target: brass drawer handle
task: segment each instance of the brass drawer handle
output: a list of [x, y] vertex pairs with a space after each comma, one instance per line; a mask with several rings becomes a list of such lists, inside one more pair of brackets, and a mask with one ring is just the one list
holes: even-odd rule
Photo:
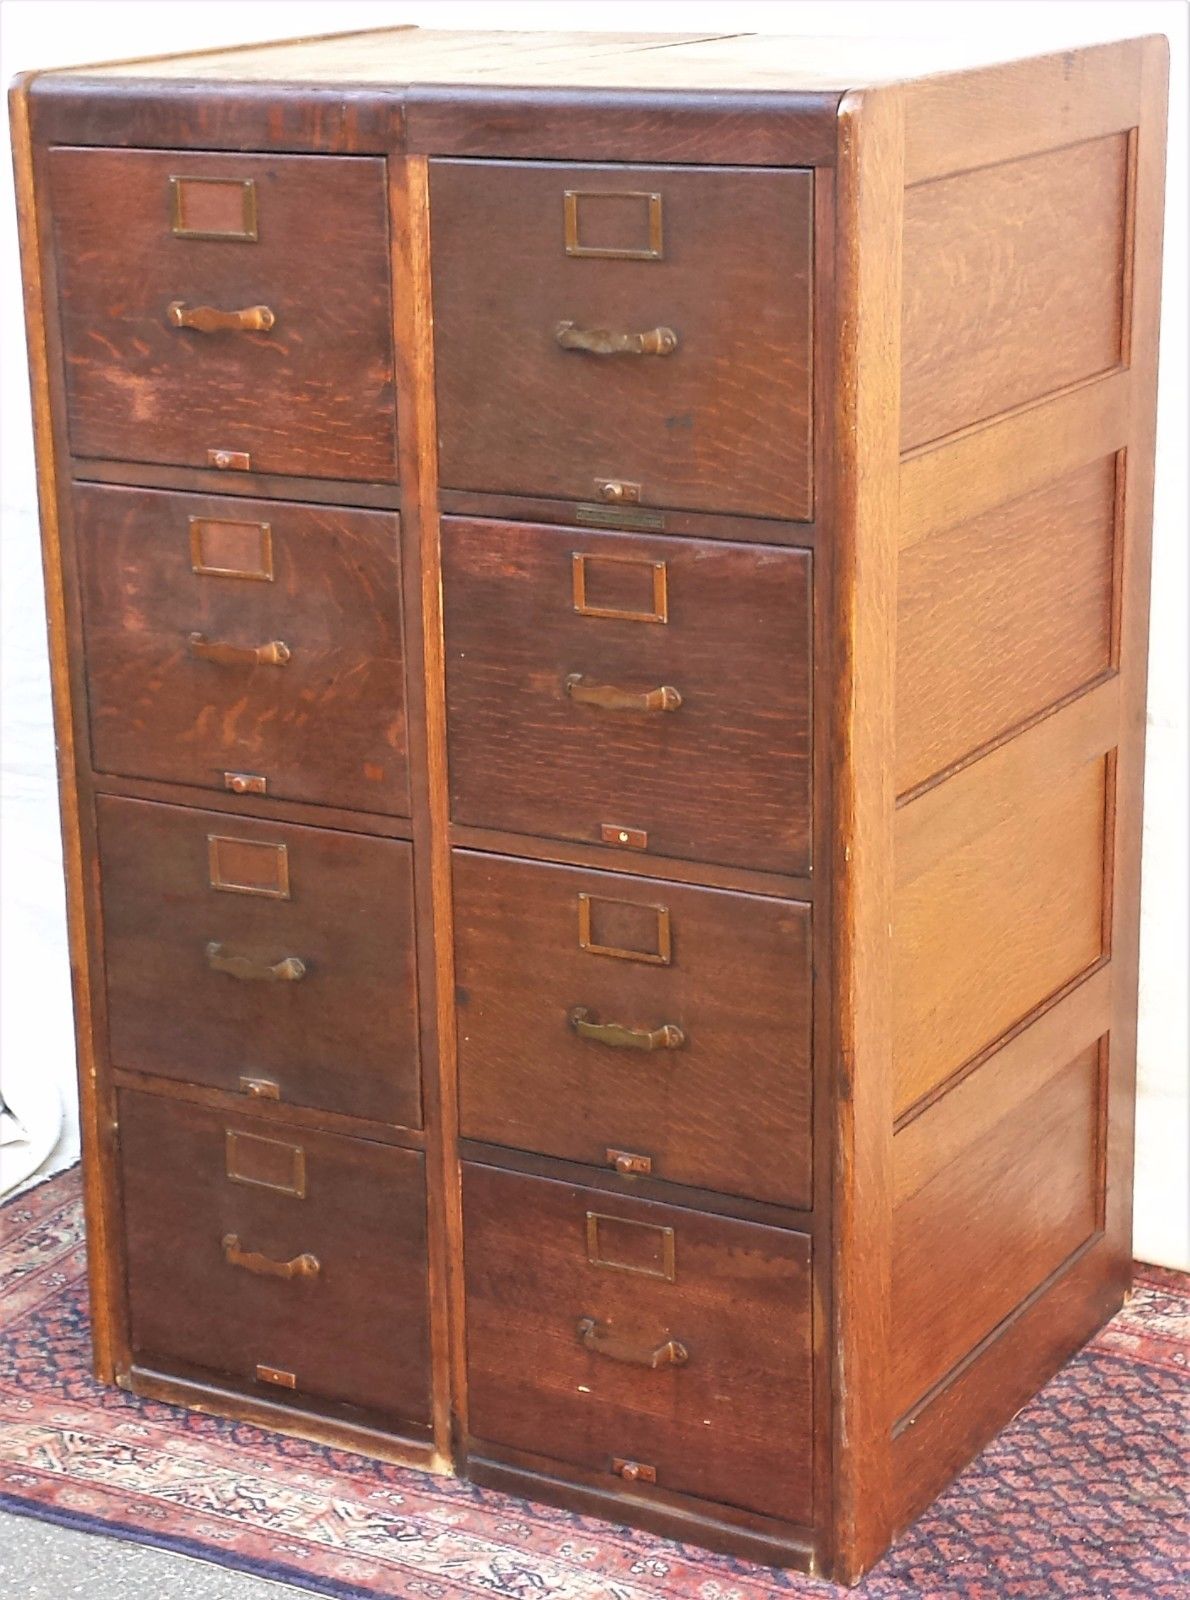
[[684, 1366], [689, 1360], [689, 1349], [679, 1341], [671, 1339], [653, 1349], [643, 1349], [600, 1328], [598, 1322], [593, 1317], [583, 1317], [578, 1321], [576, 1331], [580, 1343], [589, 1351], [623, 1363], [642, 1366], [655, 1370], [670, 1366]]
[[167, 320], [174, 327], [191, 329], [203, 333], [213, 333], [223, 331], [257, 331], [266, 332], [272, 329], [276, 320], [274, 312], [267, 305], [258, 305], [232, 311], [225, 311], [209, 306], [188, 307], [182, 301], [173, 301], [167, 308]]
[[278, 1262], [260, 1253], [244, 1250], [237, 1234], [226, 1234], [221, 1241], [225, 1260], [228, 1264], [258, 1275], [290, 1279], [301, 1277], [316, 1277], [320, 1271], [320, 1262], [316, 1256], [308, 1252], [304, 1252], [288, 1261]]
[[203, 634], [195, 632], [189, 636], [189, 650], [195, 658], [221, 665], [253, 665], [268, 664], [282, 666], [289, 662], [292, 652], [283, 641], [273, 640], [257, 646], [239, 646], [228, 643], [208, 640]]
[[681, 1048], [685, 1044], [686, 1036], [680, 1027], [667, 1023], [654, 1030], [634, 1029], [618, 1023], [599, 1023], [591, 1021], [588, 1009], [582, 1006], [573, 1008], [569, 1015], [569, 1023], [580, 1037], [617, 1048], [628, 1048], [650, 1051]]
[[614, 686], [587, 682], [582, 674], [572, 673], [565, 680], [566, 693], [575, 702], [609, 710], [673, 712], [682, 705], [682, 696], [676, 688], [666, 685], [647, 691], [633, 692]]
[[237, 979], [273, 982], [295, 982], [301, 980], [307, 973], [306, 964], [297, 956], [288, 956], [272, 965], [255, 961], [248, 957], [226, 953], [222, 944], [215, 940], [206, 945], [206, 959], [211, 969]]
[[670, 328], [662, 326], [642, 333], [618, 332], [602, 329], [582, 329], [572, 322], [564, 321], [557, 324], [555, 331], [556, 342], [563, 350], [573, 350], [598, 355], [643, 355], [666, 356], [674, 352], [678, 344], [677, 334]]

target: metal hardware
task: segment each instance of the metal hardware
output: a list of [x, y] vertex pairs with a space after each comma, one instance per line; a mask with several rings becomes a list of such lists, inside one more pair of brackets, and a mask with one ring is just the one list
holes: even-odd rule
[[246, 1186], [263, 1188], [299, 1199], [306, 1198], [306, 1154], [303, 1146], [234, 1129], [227, 1128], [225, 1140], [225, 1173], [229, 1180]]
[[569, 1023], [580, 1037], [616, 1048], [631, 1048], [650, 1052], [662, 1049], [674, 1050], [682, 1047], [687, 1040], [681, 1027], [667, 1023], [653, 1030], [634, 1029], [618, 1023], [597, 1023], [590, 1020], [589, 1009], [578, 1005], [569, 1012]]
[[638, 356], [668, 356], [678, 348], [678, 336], [671, 328], [662, 326], [643, 332], [620, 332], [603, 329], [581, 329], [571, 321], [561, 321], [555, 327], [555, 340], [563, 350], [580, 352], [601, 356], [627, 355]]
[[296, 1375], [291, 1372], [258, 1363], [255, 1368], [256, 1380], [291, 1389], [296, 1389]]
[[[257, 198], [255, 181], [208, 177], [170, 176], [169, 181], [171, 221], [171, 231], [179, 238], [256, 242], [258, 238]], [[236, 221], [225, 227], [214, 227], [210, 216], [203, 222], [187, 213], [191, 208], [187, 201], [196, 202], [198, 209], [210, 212], [210, 202], [218, 190], [224, 191], [239, 214]]]
[[320, 1270], [320, 1262], [313, 1253], [305, 1252], [287, 1261], [278, 1262], [258, 1252], [244, 1250], [238, 1235], [229, 1233], [223, 1236], [222, 1245], [225, 1260], [228, 1264], [258, 1275], [288, 1279], [317, 1276]]
[[281, 1100], [279, 1084], [273, 1080], [242, 1075], [239, 1079], [240, 1089], [250, 1098], [276, 1100]]
[[[651, 964], [669, 965], [672, 957], [672, 941], [670, 913], [668, 907], [659, 905], [639, 905], [635, 902], [613, 900], [580, 892], [578, 896], [579, 947], [589, 953]], [[594, 904], [630, 906], [634, 909], [655, 912], [657, 931], [657, 950], [649, 951], [606, 945], [596, 942], [592, 936], [592, 908]]]
[[284, 843], [273, 843], [260, 840], [208, 835], [209, 882], [212, 888], [223, 892], [240, 893], [283, 899], [290, 899], [288, 848]]
[[[198, 575], [273, 582], [274, 578], [271, 523], [241, 522], [224, 519], [190, 517], [188, 521], [192, 570]], [[206, 540], [221, 536], [242, 542], [248, 537], [255, 534], [257, 547], [254, 566], [229, 564], [227, 558], [215, 559], [207, 553]]]
[[620, 1458], [613, 1458], [611, 1471], [627, 1482], [657, 1484], [657, 1469], [653, 1465]]
[[647, 849], [648, 837], [646, 830], [624, 827], [617, 824], [603, 823], [600, 828], [601, 842], [639, 849]]
[[241, 452], [222, 449], [209, 449], [207, 453], [207, 465], [220, 470], [235, 470], [246, 471], [250, 470], [250, 457], [248, 452]]
[[224, 772], [224, 785], [227, 790], [236, 794], [255, 794], [262, 795], [267, 793], [267, 777], [260, 775], [242, 773]]
[[659, 511], [631, 506], [615, 506], [580, 502], [574, 507], [574, 521], [580, 525], [606, 528], [616, 528], [637, 531], [664, 531], [666, 524], [665, 515]]
[[[587, 1259], [590, 1265], [673, 1282], [676, 1277], [676, 1256], [674, 1228], [601, 1213], [586, 1212]], [[616, 1237], [625, 1250], [616, 1254]], [[651, 1249], [653, 1259], [647, 1258]]]
[[682, 701], [681, 693], [674, 687], [666, 685], [647, 691], [629, 691], [616, 686], [591, 683], [580, 672], [567, 675], [564, 685], [567, 695], [577, 703], [605, 710], [628, 711], [653, 711], [672, 712], [680, 708]]
[[600, 500], [615, 504], [638, 504], [641, 498], [642, 486], [638, 483], [612, 479], [596, 479], [595, 490]]
[[579, 1341], [588, 1351], [622, 1363], [641, 1366], [656, 1370], [671, 1366], [684, 1366], [689, 1360], [689, 1350], [681, 1341], [670, 1339], [652, 1349], [643, 1348], [620, 1336], [610, 1333], [591, 1317], [583, 1317], [577, 1322], [576, 1333]]
[[259, 665], [268, 664], [282, 666], [289, 662], [292, 652], [284, 642], [275, 640], [256, 646], [239, 646], [224, 642], [209, 641], [200, 633], [195, 632], [189, 635], [189, 652], [198, 659], [221, 665]]
[[171, 326], [207, 334], [229, 331], [250, 331], [269, 332], [276, 323], [275, 313], [266, 305], [259, 305], [228, 311], [205, 305], [189, 307], [180, 301], [173, 301], [167, 307], [166, 316]]
[[[565, 190], [564, 195], [564, 228], [566, 253], [573, 257], [595, 257], [638, 260], [658, 260], [663, 258], [662, 195], [656, 192], [620, 191], [583, 191]], [[602, 247], [582, 245], [579, 236], [579, 201], [585, 199], [642, 200], [647, 203], [648, 245], [639, 247]]]
[[[666, 563], [662, 561], [648, 561], [633, 557], [591, 555], [584, 553], [572, 552], [572, 585], [573, 609], [577, 614], [595, 617], [665, 624], [668, 620], [667, 579]], [[587, 568], [589, 562], [642, 569], [642, 575], [651, 579], [652, 595], [652, 610], [635, 611], [592, 604], [588, 598], [589, 576]]]
[[652, 1166], [651, 1157], [608, 1148], [605, 1153], [607, 1162], [618, 1174], [628, 1176], [634, 1175], [645, 1176], [651, 1174]]
[[206, 945], [206, 958], [209, 966], [212, 970], [240, 980], [274, 982], [298, 982], [307, 974], [306, 964], [298, 957], [289, 955], [271, 966], [245, 956], [228, 954], [217, 940]]

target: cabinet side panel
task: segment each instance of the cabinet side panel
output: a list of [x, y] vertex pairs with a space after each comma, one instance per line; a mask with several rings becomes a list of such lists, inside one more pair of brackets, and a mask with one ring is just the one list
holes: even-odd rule
[[[949, 171], [941, 150], [916, 147], [915, 166], [932, 180], [909, 192], [906, 233], [906, 391], [913, 390], [903, 442], [899, 537], [895, 968], [897, 980], [893, 1315], [895, 1525], [906, 1524], [1120, 1304], [1129, 1280], [1140, 821], [1166, 66], [1164, 40], [1145, 40], [1075, 56], [1070, 71], [1086, 102], [1071, 122], [1083, 142], [1058, 141], [1059, 128], [1037, 106], [1032, 149], [1014, 124], [998, 157], [981, 132], [980, 167]], [[970, 279], [961, 266], [977, 213], [985, 265]], [[936, 328], [923, 313], [930, 283], [944, 280]], [[928, 237], [952, 269], [944, 274], [921, 253]], [[928, 116], [939, 92], [929, 88], [915, 114]], [[1037, 74], [1021, 70], [1024, 111]]]

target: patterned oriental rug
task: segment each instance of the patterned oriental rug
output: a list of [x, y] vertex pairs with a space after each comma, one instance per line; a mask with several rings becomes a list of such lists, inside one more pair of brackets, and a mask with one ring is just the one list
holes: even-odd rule
[[[0, 1507], [30, 1516], [171, 1549], [347, 1600], [460, 1600], [482, 1594], [525, 1600], [768, 1600], [775, 1596], [840, 1596], [831, 1586], [478, 1489], [103, 1388], [89, 1377], [80, 1183], [72, 1170], [0, 1209]], [[1190, 1344], [1190, 1277], [1141, 1267], [1134, 1300], [1007, 1428], [853, 1593], [865, 1600], [1186, 1600], [1190, 1593], [1190, 1438], [1186, 1405]]]

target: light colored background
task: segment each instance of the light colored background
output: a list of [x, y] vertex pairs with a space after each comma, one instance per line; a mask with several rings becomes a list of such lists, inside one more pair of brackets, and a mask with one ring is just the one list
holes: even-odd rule
[[[197, 3], [98, 3], [88, 0], [4, 0], [0, 12], [0, 60], [6, 80], [20, 70], [406, 22], [430, 26], [706, 32], [827, 33], [887, 37], [990, 36], [1009, 56], [1150, 31], [1171, 37], [1171, 119], [1156, 509], [1142, 928], [1140, 1055], [1135, 1246], [1144, 1259], [1190, 1268], [1188, 1163], [1187, 914], [1187, 583], [1187, 9], [1181, 0], [1001, 0], [956, 4], [938, 0], [837, 0], [831, 5], [764, 0], [577, 0], [485, 0], [481, 3], [389, 3], [385, 0], [206, 0]], [[0, 308], [4, 358], [0, 366], [0, 447], [2, 451], [2, 672], [3, 716], [0, 1049], [5, 1097], [23, 1120], [25, 1139], [0, 1145], [7, 1184], [76, 1159], [78, 1143], [73, 1074], [74, 1059], [46, 651], [10, 169], [2, 159]]]

